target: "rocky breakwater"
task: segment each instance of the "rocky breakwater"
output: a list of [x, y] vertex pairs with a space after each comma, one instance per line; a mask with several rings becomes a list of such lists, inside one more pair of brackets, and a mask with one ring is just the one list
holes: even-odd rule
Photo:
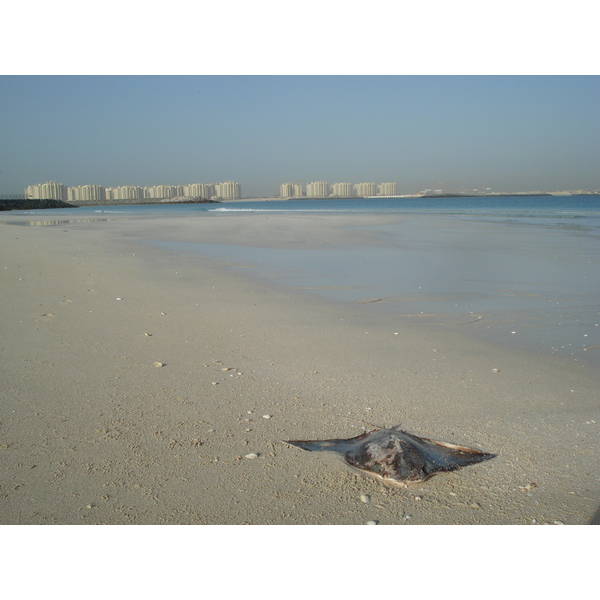
[[53, 209], [58, 208], [75, 208], [77, 205], [58, 200], [50, 199], [0, 199], [0, 211], [23, 210]]

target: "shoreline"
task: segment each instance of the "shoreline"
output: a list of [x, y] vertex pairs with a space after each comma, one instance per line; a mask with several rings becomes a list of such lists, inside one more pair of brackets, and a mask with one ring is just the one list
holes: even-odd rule
[[[298, 290], [281, 289], [219, 261], [177, 256], [143, 243], [144, 224], [118, 220], [41, 228], [0, 227], [5, 318], [1, 326], [2, 376], [6, 383], [2, 411], [1, 523], [222, 524], [362, 524], [373, 519], [382, 524], [585, 524], [593, 521], [600, 502], [597, 455], [599, 412], [596, 400], [597, 376], [584, 366], [466, 338], [447, 329], [402, 323], [387, 315], [329, 303]], [[352, 470], [329, 454], [311, 454], [286, 447], [279, 440], [357, 436], [367, 425], [400, 426], [418, 435], [500, 454], [490, 462], [435, 477], [405, 490], [391, 489]], [[264, 236], [265, 221], [225, 217], [215, 238], [236, 232], [250, 243]], [[309, 239], [296, 239], [296, 245], [316, 243], [321, 235], [316, 229]], [[353, 243], [368, 242], [368, 232], [353, 232]], [[155, 219], [152, 226], [177, 227], [175, 221]], [[360, 495], [370, 495], [371, 503], [360, 502]], [[349, 234], [336, 226], [338, 237]], [[290, 243], [290, 229], [281, 238]]]

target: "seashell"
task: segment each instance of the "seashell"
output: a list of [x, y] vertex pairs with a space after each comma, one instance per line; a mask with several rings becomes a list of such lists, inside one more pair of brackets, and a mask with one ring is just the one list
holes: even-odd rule
[[164, 366], [163, 363], [159, 362], [155, 362], [153, 363], [154, 367], [155, 367], [159, 368]]

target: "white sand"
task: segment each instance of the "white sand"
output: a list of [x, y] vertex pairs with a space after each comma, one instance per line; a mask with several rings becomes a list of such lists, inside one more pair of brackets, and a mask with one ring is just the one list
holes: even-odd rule
[[[189, 232], [184, 221], [153, 219], [28, 228], [0, 225], [0, 277], [3, 317], [0, 323], [2, 398], [0, 409], [0, 522], [4, 524], [363, 524], [372, 520], [382, 524], [590, 524], [600, 504], [598, 375], [587, 366], [477, 342], [448, 329], [406, 324], [389, 315], [330, 304], [303, 293], [279, 289], [252, 276], [201, 259], [181, 259], [139, 244], [148, 228], [177, 228], [183, 241]], [[364, 425], [401, 426], [412, 433], [500, 454], [491, 461], [433, 478], [406, 490], [389, 488], [348, 468], [335, 455], [308, 453], [282, 444], [279, 440], [348, 437], [359, 434]], [[344, 217], [306, 222], [308, 218], [242, 216], [203, 219], [203, 240], [223, 243], [235, 235], [248, 244], [267, 238], [277, 248], [277, 236], [302, 244], [331, 243], [347, 234], [337, 226]]]

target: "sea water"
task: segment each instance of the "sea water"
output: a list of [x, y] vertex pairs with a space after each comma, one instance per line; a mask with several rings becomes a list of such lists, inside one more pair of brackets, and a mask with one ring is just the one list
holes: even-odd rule
[[23, 224], [63, 224], [69, 221], [183, 217], [190, 218], [225, 218], [239, 214], [310, 214], [397, 215], [405, 218], [366, 227], [376, 234], [370, 245], [332, 244], [306, 249], [238, 245], [234, 239], [217, 244], [159, 239], [145, 241], [176, 255], [201, 256], [213, 261], [226, 261], [231, 268], [252, 269], [255, 275], [283, 287], [319, 295], [327, 301], [364, 307], [365, 311], [379, 311], [416, 322], [468, 328], [469, 333], [494, 341], [566, 356], [600, 365], [600, 196], [515, 196], [511, 197], [323, 199], [229, 202], [201, 205], [168, 205], [92, 207], [10, 213], [14, 222], [21, 217]]
[[224, 245], [204, 245], [205, 254], [252, 263], [267, 277], [281, 285], [306, 289], [332, 301], [365, 305], [365, 310], [386, 312], [411, 321], [444, 325], [467, 326], [470, 333], [496, 342], [554, 353], [600, 364], [600, 196], [514, 196], [510, 197], [326, 199], [292, 200], [281, 202], [227, 203], [209, 208], [211, 212], [222, 214], [250, 213], [269, 214], [285, 213], [402, 215], [410, 218], [386, 225], [370, 225], [371, 229], [382, 234], [381, 243], [366, 247], [315, 248], [308, 250], [288, 249], [244, 248], [243, 253]]

